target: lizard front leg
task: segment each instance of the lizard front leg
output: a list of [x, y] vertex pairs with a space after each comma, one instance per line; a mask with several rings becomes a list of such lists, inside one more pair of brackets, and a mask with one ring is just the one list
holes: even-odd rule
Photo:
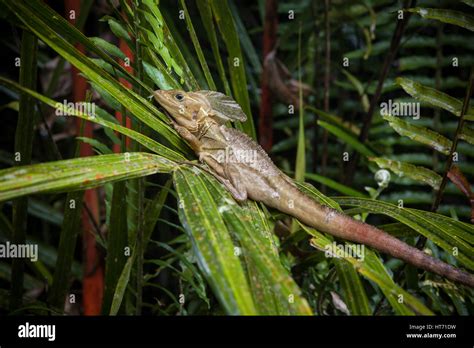
[[230, 170], [227, 163], [222, 164], [215, 160], [210, 154], [202, 153], [203, 160], [205, 161], [212, 170], [210, 173], [221, 183], [222, 183], [231, 194], [235, 200], [241, 203], [247, 200], [248, 195], [245, 187], [240, 179], [239, 173], [234, 170]]
[[198, 138], [194, 135], [186, 128], [182, 126], [181, 126], [174, 121], [172, 121], [173, 126], [180, 136], [187, 141], [195, 153], [198, 154], [201, 152], [201, 143]]

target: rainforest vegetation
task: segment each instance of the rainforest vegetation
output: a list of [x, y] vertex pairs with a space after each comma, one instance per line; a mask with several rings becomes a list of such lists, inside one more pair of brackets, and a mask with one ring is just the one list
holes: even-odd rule
[[[377, 227], [444, 262], [474, 273], [474, 106], [471, 100], [474, 75], [474, 1], [437, 0], [285, 0], [113, 0], [15, 1], [1, 0], [0, 131], [0, 314], [65, 315], [474, 315], [474, 290], [366, 247], [358, 258], [355, 245], [310, 227], [252, 200], [237, 204], [225, 187], [197, 163], [198, 158], [171, 125], [164, 109], [152, 97], [154, 90], [219, 91], [235, 99], [248, 118], [232, 125], [260, 143], [280, 170], [293, 178], [301, 190], [317, 201]], [[20, 258], [20, 247], [30, 255]]]

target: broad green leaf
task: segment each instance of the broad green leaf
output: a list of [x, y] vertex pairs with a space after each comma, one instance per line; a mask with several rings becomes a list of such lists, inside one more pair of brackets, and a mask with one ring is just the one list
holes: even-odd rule
[[258, 314], [252, 298], [252, 294], [239, 258], [235, 255], [233, 242], [216, 204], [200, 175], [195, 172], [185, 169], [179, 169], [174, 172], [174, 183], [180, 200], [179, 207], [179, 214], [181, 222], [191, 240], [201, 270], [205, 275], [221, 304], [227, 313], [231, 315], [249, 315]]
[[85, 157], [4, 169], [0, 171], [0, 201], [27, 195], [39, 193], [73, 191], [96, 187], [109, 182], [140, 177], [160, 172], [169, 172], [175, 167], [174, 163], [160, 156], [146, 153], [125, 153], [119, 154]]
[[389, 122], [389, 125], [399, 134], [407, 137], [413, 140], [426, 145], [446, 155], [448, 155], [452, 146], [452, 142], [448, 139], [440, 134], [429, 129], [424, 127], [414, 125], [414, 124], [404, 121], [390, 115], [383, 115], [382, 117]]
[[370, 157], [369, 160], [375, 162], [380, 168], [385, 169], [389, 169], [400, 177], [406, 177], [419, 182], [424, 183], [429, 185], [435, 189], [439, 189], [440, 184], [442, 179], [440, 175], [433, 171], [429, 169], [404, 162], [378, 157]]
[[[459, 100], [448, 95], [433, 88], [427, 87], [419, 83], [409, 79], [400, 77], [396, 79], [396, 83], [402, 87], [406, 92], [416, 99], [431, 106], [443, 109], [459, 117], [462, 109], [462, 101]], [[465, 117], [466, 120], [474, 120], [474, 108], [470, 107]]]
[[[115, 119], [108, 121], [101, 118], [107, 114], [97, 110], [96, 115], [89, 115], [78, 110], [72, 110], [67, 107], [32, 90], [25, 88], [14, 82], [0, 77], [0, 83], [10, 88], [18, 91], [22, 93], [28, 94], [59, 111], [63, 114], [66, 115], [79, 117], [88, 121], [96, 123], [125, 135], [141, 144], [152, 151], [168, 159], [176, 161], [184, 160], [185, 158], [180, 154], [145, 136], [128, 128], [118, 125]], [[93, 108], [85, 108], [91, 110]]]
[[[110, 94], [136, 117], [151, 128], [160, 133], [172, 144], [178, 148], [185, 151], [186, 147], [182, 139], [166, 123], [166, 116], [161, 113], [149, 102], [143, 98], [113, 79], [110, 75], [98, 67], [92, 60], [88, 58], [74, 47], [66, 40], [48, 26], [49, 21], [45, 21], [23, 3], [16, 2], [7, 4], [16, 12], [20, 19], [24, 22], [26, 26], [52, 48], [77, 68], [93, 82]], [[36, 4], [36, 0], [31, 2]], [[57, 13], [55, 16], [60, 17]]]
[[311, 315], [311, 310], [298, 287], [287, 270], [281, 264], [272, 229], [263, 213], [255, 202], [248, 202], [242, 205], [236, 204], [231, 196], [215, 179], [203, 175], [203, 179], [215, 201], [229, 231], [240, 244], [240, 251], [244, 258], [249, 275], [249, 280], [256, 305], [260, 315]]
[[416, 8], [408, 9], [409, 12], [418, 13], [422, 18], [429, 19], [434, 19], [442, 22], [456, 25], [472, 31], [474, 31], [474, 16], [468, 14], [463, 12], [452, 10], [444, 9], [426, 8], [422, 8], [418, 7]]

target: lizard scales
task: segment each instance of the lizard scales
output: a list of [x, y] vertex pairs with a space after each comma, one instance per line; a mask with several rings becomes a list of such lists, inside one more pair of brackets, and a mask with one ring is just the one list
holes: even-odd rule
[[[210, 167], [212, 173], [230, 192], [236, 200], [242, 202], [249, 198], [292, 216], [307, 225], [345, 240], [361, 243], [418, 267], [474, 288], [474, 276], [432, 257], [375, 227], [352, 218], [326, 206], [321, 205], [298, 189], [289, 177], [276, 166], [262, 147], [242, 132], [225, 126], [226, 121], [245, 120], [245, 116], [236, 102], [221, 93], [209, 91], [187, 92], [174, 90], [166, 91], [155, 91], [155, 98], [171, 115], [173, 125], [180, 135], [189, 143], [200, 159]], [[245, 158], [237, 156], [243, 153]]]

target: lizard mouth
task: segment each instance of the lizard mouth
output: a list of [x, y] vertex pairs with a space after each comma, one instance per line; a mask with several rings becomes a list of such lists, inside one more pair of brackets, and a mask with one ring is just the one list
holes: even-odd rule
[[173, 123], [174, 119], [172, 116], [172, 115], [164, 106], [160, 105], [158, 106], [158, 110], [162, 112], [163, 114], [167, 116], [167, 120], [170, 125]]
[[167, 101], [166, 97], [165, 96], [166, 91], [163, 91], [159, 90], [154, 92], [153, 96], [155, 100], [158, 104], [158, 109], [168, 117], [169, 124], [172, 124], [173, 119], [172, 114], [168, 109], [166, 101]]

